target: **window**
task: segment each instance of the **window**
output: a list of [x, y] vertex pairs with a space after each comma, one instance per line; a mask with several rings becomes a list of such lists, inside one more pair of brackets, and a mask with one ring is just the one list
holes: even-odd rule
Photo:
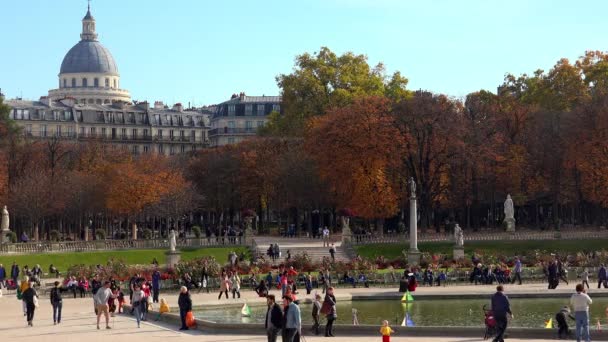
[[264, 126], [264, 121], [257, 121], [257, 127], [259, 128]]
[[94, 78], [94, 87], [99, 87], [99, 80], [98, 78]]
[[170, 139], [173, 140], [174, 136], [174, 131], [172, 130], [170, 130]]
[[76, 137], [75, 136], [74, 126], [68, 126], [67, 129], [67, 135], [72, 138], [72, 137]]
[[90, 133], [91, 137], [95, 137], [96, 135], [96, 127], [91, 127], [90, 129]]
[[97, 121], [99, 122], [103, 122], [105, 121], [104, 114], [102, 111], [98, 111], [100, 112], [97, 112]]
[[69, 111], [64, 111], [63, 114], [64, 114], [63, 121], [71, 121], [72, 117], [71, 112]]
[[133, 147], [132, 145], [132, 153], [135, 154], [139, 154], [139, 147], [138, 145], [134, 145]]
[[235, 121], [228, 121], [228, 128], [233, 129], [235, 128]]
[[32, 135], [32, 126], [33, 125], [30, 124], [26, 125], [25, 130], [27, 135], [30, 136]]
[[160, 129], [158, 131], [158, 137], [162, 139], [163, 135], [163, 131], [164, 130]]
[[231, 138], [228, 138], [228, 144], [233, 144], [235, 143], [235, 139], [233, 137], [229, 137]]
[[140, 124], [141, 123], [146, 123], [145, 120], [146, 122], [145, 118], [145, 114], [141, 113], [139, 114], [138, 115]]
[[87, 87], [88, 85], [88, 80], [86, 78], [82, 78], [82, 85], [83, 87]]
[[149, 153], [149, 147], [148, 145], [144, 145], [143, 148], [143, 152], [145, 153]]
[[105, 78], [105, 87], [109, 87], [110, 86], [110, 82], [109, 78]]
[[236, 111], [236, 106], [234, 105], [229, 105], [228, 108], [228, 115], [230, 116], [234, 116]]
[[67, 79], [63, 79], [63, 88], [66, 88], [67, 86]]
[[116, 88], [117, 88], [117, 81], [115, 78], [113, 81], [113, 87]]
[[273, 104], [272, 111], [276, 112], [280, 112], [280, 105], [276, 104]]
[[256, 110], [258, 116], [262, 116], [265, 115], [265, 105], [263, 104], [258, 104]]
[[123, 117], [123, 113], [117, 113], [117, 122], [120, 123], [124, 123]]
[[246, 121], [246, 125], [245, 127], [247, 132], [249, 132], [253, 131], [253, 122], [251, 121]]
[[170, 147], [170, 155], [174, 155], [175, 153], [175, 147], [176, 146], [172, 145]]
[[160, 144], [158, 146], [158, 153], [160, 154], [164, 154], [164, 151], [163, 146], [164, 145]]
[[185, 153], [185, 147], [187, 146], [183, 145], [180, 145], [180, 149], [181, 153]]
[[183, 141], [185, 137], [185, 132], [184, 130], [180, 130], [180, 139]]
[[23, 110], [19, 109], [18, 109], [16, 110], [15, 111], [15, 119], [19, 120], [23, 119]]
[[40, 128], [40, 136], [43, 137], [47, 137], [47, 125], [41, 125]]
[[148, 129], [143, 129], [143, 137], [146, 138], [148, 137]]
[[85, 127], [80, 127], [80, 133], [79, 131], [80, 136], [84, 136], [85, 134]]
[[128, 113], [128, 122], [131, 123], [135, 123], [135, 118], [134, 113]]
[[132, 137], [133, 139], [137, 139], [137, 129], [132, 129]]
[[159, 125], [162, 125], [162, 123], [160, 119], [160, 115], [159, 114], [155, 114], [154, 117], [155, 123]]
[[76, 87], [76, 78], [72, 78], [71, 81], [71, 83], [72, 87]]
[[43, 110], [39, 110], [38, 113], [38, 119], [44, 119], [45, 113], [45, 111]]
[[78, 122], [82, 122], [82, 111], [78, 111], [76, 112], [77, 120]]
[[126, 139], [127, 137], [127, 130], [128, 129], [125, 128], [121, 129], [121, 137], [122, 139]]
[[165, 115], [165, 118], [167, 125], [171, 125], [171, 116], [169, 115]]
[[253, 113], [253, 105], [249, 104], [247, 105], [245, 105], [245, 115], [247, 116], [251, 116]]
[[196, 131], [194, 130], [192, 130], [191, 133], [190, 141], [195, 141], [196, 139]]
[[106, 128], [104, 127], [102, 128], [101, 129], [101, 135], [104, 139], [106, 136]]
[[30, 114], [28, 113], [30, 113], [28, 109], [24, 109], [26, 110], [23, 110], [23, 119], [25, 120], [29, 120], [30, 118]]
[[56, 128], [56, 135], [57, 137], [61, 137], [62, 135], [62, 127], [59, 125], [57, 125]]

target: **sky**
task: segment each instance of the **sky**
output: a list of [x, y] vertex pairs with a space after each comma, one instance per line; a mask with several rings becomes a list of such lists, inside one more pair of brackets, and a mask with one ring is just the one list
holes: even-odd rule
[[[560, 58], [576, 59], [589, 50], [608, 51], [608, 27], [605, 16], [608, 11], [608, 1], [524, 0], [420, 0], [416, 1], [402, 0], [230, 0], [91, 0], [91, 7], [100, 41], [115, 57], [121, 77], [121, 87], [130, 91], [134, 100], [163, 101], [170, 104], [181, 102], [198, 106], [218, 103], [241, 91], [249, 95], [276, 95], [280, 93], [275, 76], [292, 72], [295, 56], [307, 52], [314, 53], [323, 45], [340, 54], [349, 51], [368, 56], [370, 64], [384, 63], [388, 72], [399, 71], [410, 80], [408, 88], [426, 90], [458, 97], [482, 89], [493, 91], [501, 84], [506, 73], [531, 73], [537, 69], [549, 70]], [[57, 77], [63, 57], [80, 39], [81, 21], [86, 12], [87, 0], [0, 0], [0, 87], [8, 98], [19, 97], [36, 100], [58, 84]]]

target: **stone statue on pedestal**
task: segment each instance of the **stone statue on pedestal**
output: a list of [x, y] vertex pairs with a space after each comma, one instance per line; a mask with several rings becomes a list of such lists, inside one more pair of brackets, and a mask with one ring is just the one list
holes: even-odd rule
[[171, 229], [170, 233], [169, 234], [169, 243], [171, 253], [176, 251], [176, 233], [174, 229]]
[[410, 198], [415, 199], [416, 197], [416, 184], [413, 177], [410, 177], [409, 183], [410, 191]]
[[505, 217], [504, 222], [505, 222], [507, 226], [506, 230], [509, 232], [514, 232], [515, 230], [515, 225], [516, 221], [514, 217], [515, 212], [514, 211], [514, 203], [509, 193], [504, 203], [504, 211]]
[[10, 222], [9, 213], [7, 209], [7, 206], [5, 205], [2, 210], [1, 218], [0, 223], [0, 230], [3, 231], [8, 231]]
[[456, 224], [454, 230], [454, 234], [455, 246], [461, 248], [464, 246], [464, 236], [462, 228], [458, 225], [460, 224]]

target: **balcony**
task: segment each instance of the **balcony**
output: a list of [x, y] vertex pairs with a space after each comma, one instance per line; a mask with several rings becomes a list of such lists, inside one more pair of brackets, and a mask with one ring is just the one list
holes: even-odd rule
[[208, 132], [210, 137], [214, 136], [227, 135], [252, 135], [256, 134], [256, 128], [250, 127], [252, 128], [231, 128], [226, 127], [222, 128], [218, 128], [212, 129]]

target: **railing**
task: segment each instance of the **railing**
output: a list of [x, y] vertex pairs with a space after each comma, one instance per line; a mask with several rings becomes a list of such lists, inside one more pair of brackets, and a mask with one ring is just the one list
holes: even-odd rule
[[209, 132], [209, 136], [221, 135], [238, 134], [255, 134], [256, 132], [256, 128], [250, 127], [252, 128], [231, 128], [225, 127], [223, 128], [219, 128], [211, 129]]
[[[4, 244], [0, 245], [0, 253], [8, 253], [23, 254], [34, 253], [57, 252], [71, 252], [92, 251], [109, 250], [132, 249], [169, 249], [169, 239], [152, 239], [146, 240], [142, 239], [140, 240], [105, 240], [83, 241], [72, 241], [54, 242], [46, 241], [10, 244]], [[242, 237], [228, 236], [230, 237], [217, 237], [185, 238], [177, 239], [177, 248], [187, 248], [211, 247], [228, 246], [237, 246], [242, 244]]]
[[[485, 241], [528, 240], [550, 240], [569, 239], [573, 240], [590, 239], [604, 239], [608, 238], [608, 230], [600, 231], [584, 231], [569, 230], [565, 231], [555, 231], [539, 232], [531, 231], [509, 232], [473, 232], [469, 233], [465, 232], [464, 241]], [[356, 234], [352, 236], [352, 244], [396, 243], [407, 243], [409, 240], [409, 234], [386, 234], [382, 235], [360, 234]], [[454, 241], [452, 234], [440, 233], [435, 234], [418, 234], [418, 242], [439, 242]]]

